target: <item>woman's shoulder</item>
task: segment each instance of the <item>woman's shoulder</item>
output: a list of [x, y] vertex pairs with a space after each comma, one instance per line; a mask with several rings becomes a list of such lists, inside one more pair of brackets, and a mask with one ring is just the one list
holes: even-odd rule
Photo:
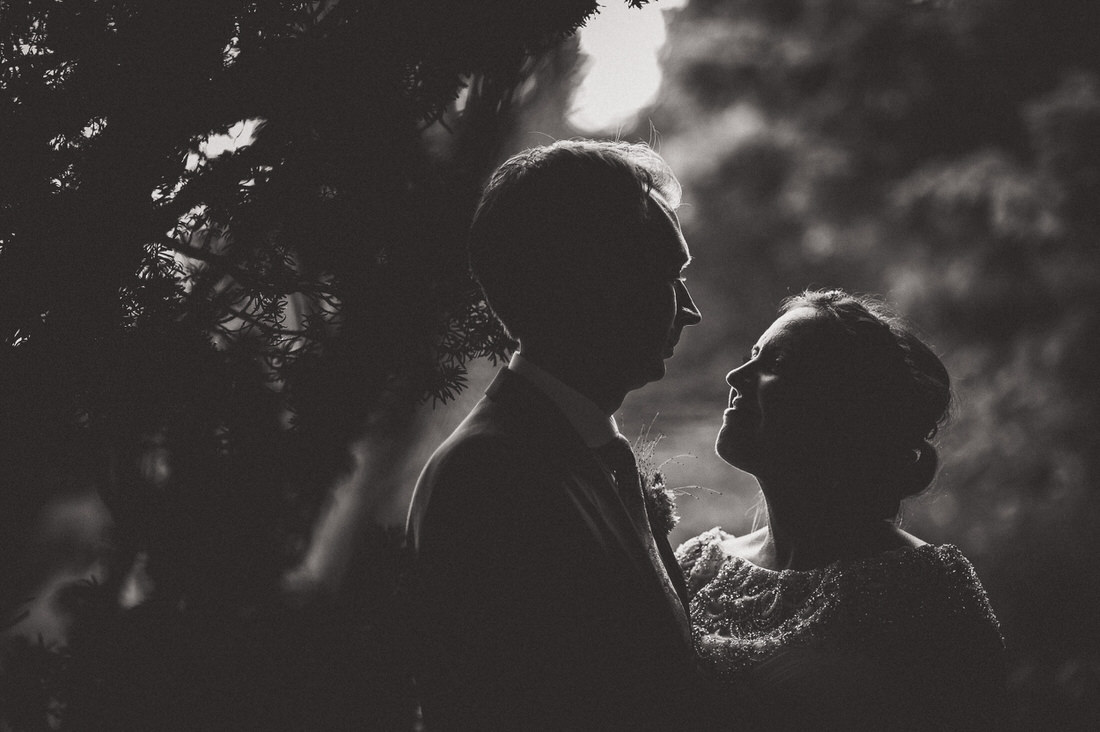
[[766, 526], [757, 530], [741, 535], [734, 535], [725, 533], [720, 545], [724, 553], [731, 558], [739, 558], [755, 564], [759, 564], [759, 555], [768, 537], [768, 530]]
[[[916, 691], [922, 688], [929, 692], [920, 698], [940, 697], [989, 711], [1004, 688], [1004, 641], [998, 620], [972, 563], [957, 546], [950, 544], [923, 544], [917, 547], [894, 550], [850, 570], [852, 596], [858, 594], [858, 601], [849, 603], [842, 610], [843, 624], [857, 647], [866, 648], [883, 678], [895, 678]], [[947, 719], [960, 711], [943, 708]]]
[[984, 589], [972, 564], [957, 546], [950, 544], [932, 544], [918, 540], [913, 545], [901, 546], [865, 559], [843, 564], [837, 568], [838, 573], [845, 575], [860, 585], [892, 586], [903, 594], [933, 597], [956, 593], [985, 596]]
[[837, 587], [842, 594], [854, 600], [850, 605], [853, 623], [864, 628], [867, 621], [893, 632], [911, 632], [925, 637], [930, 630], [957, 638], [971, 636], [976, 629], [983, 629], [983, 635], [998, 645], [1002, 644], [998, 622], [983, 586], [972, 564], [957, 546], [950, 544], [921, 543], [916, 546], [902, 547], [837, 569]]
[[719, 544], [730, 535], [720, 527], [717, 526], [688, 539], [679, 545], [675, 551], [676, 557], [682, 561], [692, 561], [702, 554], [708, 547]]
[[736, 538], [719, 527], [715, 527], [683, 542], [676, 550], [675, 554], [686, 581], [689, 591], [693, 595], [716, 576], [729, 557], [722, 545]]

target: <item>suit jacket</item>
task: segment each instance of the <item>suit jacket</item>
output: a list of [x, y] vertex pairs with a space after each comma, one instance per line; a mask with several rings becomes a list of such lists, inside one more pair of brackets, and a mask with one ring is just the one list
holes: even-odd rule
[[[504, 368], [472, 412], [428, 462], [416, 487], [406, 530], [416, 555], [415, 619], [420, 643], [417, 678], [426, 727], [431, 732], [455, 729], [552, 729], [556, 730], [691, 729], [697, 686], [690, 637], [669, 599], [607, 471], [557, 408], [524, 378]], [[667, 570], [686, 606], [686, 586], [665, 535], [655, 536]]]

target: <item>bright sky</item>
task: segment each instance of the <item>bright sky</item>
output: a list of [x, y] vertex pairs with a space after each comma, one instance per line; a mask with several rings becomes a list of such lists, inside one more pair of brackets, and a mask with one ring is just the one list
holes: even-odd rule
[[664, 11], [682, 7], [687, 0], [660, 0], [637, 9], [630, 8], [624, 0], [606, 0], [600, 11], [579, 33], [581, 51], [590, 57], [585, 65], [583, 81], [575, 92], [569, 121], [584, 132], [614, 132], [616, 128], [629, 122], [637, 111], [654, 100], [662, 78], [657, 56], [666, 38]]
[[200, 143], [199, 148], [208, 158], [214, 158], [226, 152], [231, 152], [251, 144], [255, 139], [256, 128], [261, 121], [258, 117], [240, 121], [231, 126], [225, 134], [212, 134], [204, 141]]
[[[658, 0], [638, 9], [630, 8], [624, 0], [606, 0], [600, 10], [579, 33], [581, 51], [588, 57], [584, 65], [582, 82], [575, 91], [569, 121], [580, 130], [588, 133], [615, 132], [619, 126], [628, 124], [636, 113], [655, 99], [661, 80], [658, 56], [666, 37], [664, 11], [682, 8], [688, 0]], [[240, 121], [230, 128], [227, 134], [210, 135], [199, 147], [209, 158], [251, 144], [258, 119]], [[193, 154], [188, 162], [190, 168], [197, 164], [198, 156]]]

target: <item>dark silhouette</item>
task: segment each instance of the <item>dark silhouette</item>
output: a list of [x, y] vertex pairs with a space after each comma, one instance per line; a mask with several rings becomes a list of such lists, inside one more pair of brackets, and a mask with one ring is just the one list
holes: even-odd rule
[[947, 413], [951, 398], [949, 375], [938, 357], [903, 323], [875, 301], [835, 290], [807, 292], [784, 301], [780, 316], [759, 339], [743, 365], [727, 374], [732, 389], [715, 450], [729, 463], [756, 476], [768, 508], [764, 528], [736, 538], [716, 528], [687, 543], [679, 553], [691, 587], [702, 661], [748, 695], [765, 727], [839, 729], [995, 729], [1003, 721], [1003, 645], [995, 616], [972, 566], [955, 546], [933, 546], [900, 529], [896, 521], [900, 500], [926, 489], [936, 473], [937, 454], [930, 440]]
[[[928, 441], [947, 414], [951, 398], [949, 374], [934, 353], [907, 329], [884, 313], [873, 301], [832, 291], [807, 293], [785, 300], [780, 318], [760, 337], [743, 365], [727, 374], [732, 396], [715, 449], [727, 462], [757, 476], [768, 504], [769, 540], [761, 550], [765, 565], [787, 568], [808, 568], [839, 559], [854, 559], [908, 543], [881, 519], [895, 519], [901, 499], [919, 492], [930, 484], [937, 466], [936, 448]], [[847, 531], [835, 532], [831, 521], [844, 521]]]
[[416, 622], [423, 642], [418, 675], [425, 720], [430, 729], [627, 729], [684, 728], [696, 706], [689, 701], [695, 681], [684, 585], [664, 531], [655, 531], [643, 504], [635, 459], [611, 418], [627, 393], [661, 377], [683, 328], [700, 320], [680, 273], [690, 258], [674, 212], [680, 187], [664, 162], [644, 145], [572, 140], [529, 150], [510, 159], [492, 176], [472, 226], [471, 263], [490, 304], [519, 344], [518, 352], [489, 388], [486, 396], [428, 462], [417, 486], [407, 523], [418, 575]]
[[[291, 597], [282, 581], [304, 558], [331, 486], [353, 470], [349, 442], [370, 442], [376, 465], [397, 460], [414, 439], [408, 422], [420, 401], [450, 398], [462, 388], [469, 360], [502, 355], [508, 342], [466, 270], [465, 236], [485, 175], [498, 163], [516, 113], [543, 94], [538, 63], [599, 8], [595, 0], [568, 2], [395, 3], [372, 0], [153, 3], [28, 1], [0, 6], [0, 375], [0, 628], [18, 620], [33, 596], [45, 607], [49, 579], [62, 570], [82, 579], [60, 594], [60, 642], [39, 644], [17, 637], [0, 649], [0, 725], [20, 729], [403, 729], [414, 723], [397, 601], [400, 533], [362, 527], [361, 548], [336, 596]], [[110, 514], [106, 546], [41, 547], [35, 536], [53, 504], [76, 500]], [[254, 140], [219, 155], [206, 140], [245, 119], [255, 122]]]

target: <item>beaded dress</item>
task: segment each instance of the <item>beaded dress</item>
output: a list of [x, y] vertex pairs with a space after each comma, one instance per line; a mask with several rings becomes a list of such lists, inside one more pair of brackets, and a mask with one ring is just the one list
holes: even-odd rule
[[[952, 545], [896, 549], [876, 556], [805, 571], [765, 569], [727, 554], [720, 544], [731, 536], [717, 527], [686, 542], [676, 552], [688, 585], [694, 641], [701, 663], [720, 683], [717, 717], [729, 719], [731, 729], [992, 729], [998, 726], [1003, 705], [1003, 642], [995, 615], [970, 562]], [[749, 728], [735, 721], [746, 709], [757, 718]]]

